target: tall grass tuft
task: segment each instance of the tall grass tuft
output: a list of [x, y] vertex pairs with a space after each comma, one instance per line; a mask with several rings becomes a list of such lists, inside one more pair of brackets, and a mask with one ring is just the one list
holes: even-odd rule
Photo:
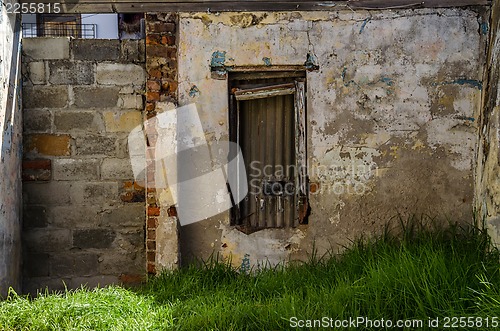
[[385, 232], [378, 238], [370, 240], [357, 240], [341, 254], [319, 257], [314, 254], [305, 263], [290, 263], [287, 267], [279, 266], [248, 274], [240, 272], [228, 263], [214, 256], [200, 265], [193, 265], [177, 271], [164, 273], [150, 280], [142, 288], [131, 290], [115, 287], [92, 290], [84, 289], [57, 294], [44, 294], [31, 300], [12, 293], [6, 301], [0, 303], [0, 326], [5, 330], [276, 330], [290, 329], [290, 318], [305, 319], [320, 319], [326, 316], [335, 319], [346, 319], [364, 316], [373, 319], [397, 320], [406, 319], [419, 319], [426, 321], [430, 318], [460, 316], [491, 317], [500, 315], [500, 296], [499, 251], [491, 246], [490, 238], [484, 230], [473, 226], [450, 224], [443, 226], [431, 219], [411, 218], [388, 225]]

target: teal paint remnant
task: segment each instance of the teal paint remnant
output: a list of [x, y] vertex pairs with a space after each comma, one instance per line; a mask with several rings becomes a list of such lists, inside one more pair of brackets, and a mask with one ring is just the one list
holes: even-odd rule
[[250, 255], [249, 254], [245, 254], [240, 267], [240, 272], [244, 274], [248, 274], [249, 273], [251, 268], [250, 265], [250, 258], [249, 260]]
[[453, 84], [460, 85], [467, 85], [471, 87], [478, 88], [476, 89], [482, 90], [482, 81], [472, 79], [460, 78], [461, 79], [456, 79], [452, 81], [448, 81], [432, 83], [431, 85], [433, 86], [446, 85], [455, 85]]
[[318, 59], [317, 59], [316, 55], [312, 54], [313, 53], [308, 53], [307, 55], [305, 64], [304, 64], [307, 70], [315, 70], [319, 69]]
[[213, 68], [224, 68], [226, 59], [226, 53], [224, 50], [223, 52], [219, 51], [216, 51], [212, 53], [212, 57], [210, 66]]
[[361, 34], [364, 30], [367, 24], [371, 19], [371, 17], [367, 17], [363, 22], [359, 31], [359, 34]]
[[460, 116], [455, 116], [455, 119], [464, 120], [470, 121], [473, 122], [475, 121], [475, 118], [474, 117]]
[[189, 92], [189, 96], [193, 98], [199, 95], [200, 93], [200, 91], [196, 85], [193, 85], [190, 90]]
[[394, 82], [392, 78], [387, 77], [383, 77], [379, 80], [389, 86], [393, 86], [394, 84]]
[[346, 79], [347, 67], [344, 67], [342, 73], [341, 72], [341, 77], [345, 87], [348, 87], [352, 85], [353, 84], [357, 86], [359, 89], [359, 85], [353, 80], [346, 81]]
[[266, 66], [270, 66], [272, 65], [271, 60], [271, 59], [267, 57], [263, 57], [262, 59], [264, 63]]
[[488, 22], [481, 22], [480, 25], [480, 30], [482, 35], [487, 35], [489, 30]]

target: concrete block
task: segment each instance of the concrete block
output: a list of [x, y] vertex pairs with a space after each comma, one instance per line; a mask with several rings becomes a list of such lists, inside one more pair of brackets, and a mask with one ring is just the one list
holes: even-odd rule
[[109, 85], [141, 85], [141, 86], [145, 84], [145, 69], [139, 65], [133, 64], [105, 63], [97, 63], [96, 79], [98, 84]]
[[37, 206], [25, 205], [23, 209], [23, 226], [25, 229], [34, 228], [43, 228], [47, 227], [48, 223], [48, 217], [46, 207], [42, 206]]
[[24, 38], [22, 41], [22, 48], [23, 54], [27, 57], [34, 59], [69, 59], [70, 54], [69, 50], [70, 38], [68, 37], [46, 37], [42, 38]]
[[118, 99], [119, 93], [119, 87], [73, 87], [74, 95], [74, 106], [81, 108], [109, 108], [116, 107]]
[[101, 178], [104, 180], [134, 180], [134, 175], [132, 170], [131, 163], [130, 159], [107, 158], [103, 160], [101, 167]]
[[82, 60], [101, 61], [110, 60], [108, 61], [119, 60], [121, 51], [120, 48], [120, 40], [88, 39], [78, 39], [73, 41], [72, 48], [73, 56], [75, 60]]
[[49, 65], [49, 82], [54, 85], [76, 84], [83, 85], [88, 85], [94, 83], [94, 64], [91, 62], [58, 61], [50, 61], [48, 65]]
[[104, 125], [102, 119], [100, 115], [94, 111], [77, 111], [74, 110], [70, 111], [56, 111], [54, 114], [54, 126], [56, 131], [69, 132], [77, 132], [81, 131], [86, 132], [97, 132], [104, 131]]
[[103, 114], [106, 130], [108, 132], [131, 132], [136, 126], [141, 125], [143, 120], [143, 116], [141, 112], [137, 111], [131, 111], [117, 112], [107, 111]]
[[53, 182], [27, 182], [23, 183], [23, 199], [25, 204], [40, 205], [65, 205], [70, 203], [70, 190], [71, 184], [69, 183], [57, 182], [51, 181]]
[[52, 120], [52, 116], [50, 110], [44, 110], [41, 109], [37, 110], [23, 110], [23, 122], [24, 132], [47, 132], [51, 130]]
[[30, 82], [35, 85], [40, 84], [46, 84], [46, 79], [45, 62], [41, 61], [36, 61], [34, 62], [30, 62], [27, 67], [28, 69], [27, 76]]
[[23, 273], [24, 277], [44, 277], [49, 276], [49, 254], [45, 253], [39, 253], [34, 252], [28, 253], [23, 254]]
[[144, 226], [146, 214], [146, 209], [144, 203], [137, 203], [133, 204], [129, 204], [117, 207], [118, 208], [107, 210], [103, 215], [103, 225], [107, 226], [116, 227], [140, 227]]
[[141, 224], [141, 226], [136, 228], [129, 228], [125, 229], [121, 228], [119, 232], [115, 241], [117, 245], [123, 250], [128, 251], [126, 252], [133, 251], [140, 251], [145, 249], [145, 244], [144, 240], [145, 236], [144, 231], [144, 224]]
[[108, 229], [80, 229], [73, 231], [73, 246], [79, 248], [83, 249], [90, 248], [98, 248], [102, 249], [111, 247], [116, 237], [115, 231]]
[[99, 165], [99, 160], [95, 159], [54, 159], [53, 162], [53, 179], [56, 180], [64, 180], [62, 181], [71, 180], [71, 181], [78, 180], [94, 180], [98, 179], [99, 175], [98, 171]]
[[44, 228], [42, 229], [30, 229], [23, 231], [23, 243], [24, 249], [28, 252], [56, 252], [68, 250], [72, 247], [71, 244], [71, 231], [68, 229], [64, 229]]
[[70, 145], [71, 137], [68, 135], [42, 134], [33, 134], [25, 136], [25, 140], [24, 149], [25, 153], [40, 154], [54, 156], [67, 156], [71, 154]]
[[[130, 154], [129, 155], [128, 146], [128, 134], [123, 132], [117, 140], [117, 155], [116, 153], [117, 158], [128, 158]], [[139, 146], [134, 149], [136, 149], [140, 148], [140, 146]], [[140, 155], [144, 155], [144, 152], [143, 154]]]
[[100, 255], [101, 262], [99, 264], [99, 274], [114, 274], [114, 275], [126, 273], [127, 274], [144, 273], [144, 264], [145, 260], [144, 255], [139, 252], [106, 252]]
[[122, 61], [129, 62], [145, 62], [145, 40], [121, 40], [121, 57]]
[[70, 276], [74, 275], [81, 276], [89, 276], [97, 274], [98, 262], [99, 255], [95, 253], [79, 252], [70, 252], [66, 253], [62, 252], [52, 257], [50, 272], [50, 276]]
[[31, 87], [25, 86], [23, 89], [23, 105], [25, 109], [32, 108], [63, 108], [67, 106], [69, 98], [68, 95], [68, 86], [35, 86]]
[[[102, 222], [102, 211], [103, 207], [77, 204], [72, 205], [58, 206], [51, 206], [47, 207], [48, 221], [53, 227], [78, 228], [98, 227]], [[71, 194], [74, 198], [73, 190]]]
[[143, 110], [144, 106], [143, 105], [143, 99], [142, 95], [131, 94], [127, 94], [125, 95], [120, 95], [118, 102], [118, 107], [122, 108], [123, 109], [130, 109]]
[[88, 205], [97, 206], [103, 206], [112, 205], [119, 201], [118, 192], [118, 183], [114, 182], [78, 182], [73, 185], [71, 192], [71, 198], [72, 202], [80, 206]]
[[81, 137], [75, 137], [76, 153], [78, 155], [100, 155], [115, 156], [117, 147], [117, 138], [113, 137], [106, 137], [94, 135], [88, 135]]

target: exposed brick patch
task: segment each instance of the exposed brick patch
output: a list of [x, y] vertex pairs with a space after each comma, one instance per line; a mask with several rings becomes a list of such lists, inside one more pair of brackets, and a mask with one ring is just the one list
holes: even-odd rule
[[175, 206], [171, 206], [170, 208], [169, 206], [168, 212], [168, 216], [173, 217], [177, 217], [177, 210]]
[[148, 209], [148, 216], [159, 216], [160, 214], [160, 208], [156, 207], [153, 207], [149, 206]]
[[150, 229], [155, 229], [156, 227], [156, 223], [157, 219], [154, 217], [149, 217], [147, 221], [147, 228]]
[[150, 274], [156, 274], [156, 267], [154, 262], [148, 262], [147, 265], [147, 272]]
[[124, 192], [121, 194], [120, 199], [124, 202], [130, 203], [135, 202], [144, 202], [146, 201], [146, 197], [145, 188], [135, 182], [128, 181], [130, 182], [124, 182], [123, 186]]
[[23, 160], [22, 167], [22, 177], [24, 181], [47, 181], [51, 180], [52, 174], [51, 170], [52, 168], [51, 159], [36, 159], [34, 160]]
[[156, 14], [150, 13], [146, 15], [146, 59], [147, 82], [146, 86], [147, 90], [146, 98], [147, 104], [146, 108], [148, 113], [154, 112], [156, 101], [167, 101], [175, 103], [177, 100], [177, 52], [178, 47], [176, 35], [177, 31], [178, 15], [174, 13], [162, 14]]
[[148, 240], [147, 243], [147, 249], [150, 251], [155, 251], [156, 249], [156, 241], [150, 240]]

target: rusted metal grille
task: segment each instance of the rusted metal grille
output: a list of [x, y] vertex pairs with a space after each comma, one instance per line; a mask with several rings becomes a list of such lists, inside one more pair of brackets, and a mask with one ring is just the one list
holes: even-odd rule
[[77, 38], [87, 38], [92, 39], [96, 38], [96, 24], [79, 24], [72, 22], [67, 22], [59, 23], [51, 22], [49, 23], [47, 22], [43, 24], [31, 23], [22, 23], [23, 36], [24, 38], [41, 37], [48, 37], [67, 36]]

